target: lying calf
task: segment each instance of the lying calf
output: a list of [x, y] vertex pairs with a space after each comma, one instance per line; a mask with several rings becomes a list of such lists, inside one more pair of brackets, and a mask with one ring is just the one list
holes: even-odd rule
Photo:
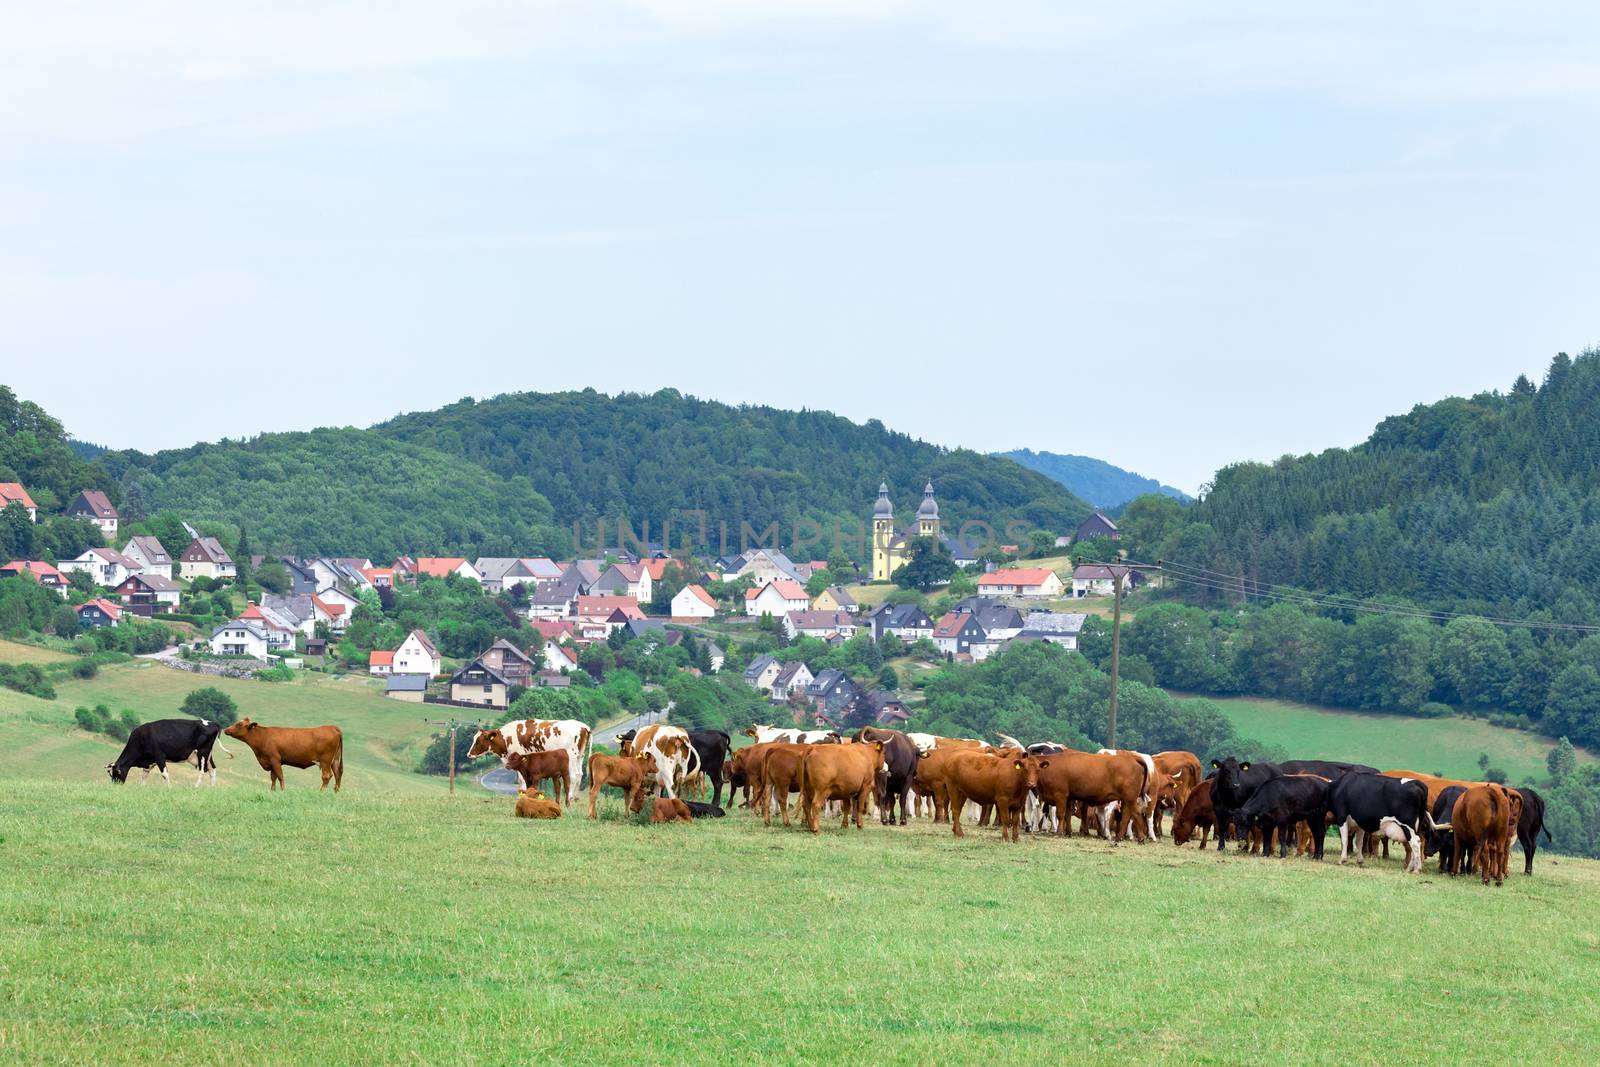
[[515, 815], [522, 818], [541, 819], [558, 819], [561, 814], [561, 807], [558, 802], [548, 799], [541, 791], [520, 790], [515, 807]]
[[[649, 821], [653, 824], [672, 822], [692, 822], [694, 818], [687, 803], [678, 798], [654, 797]], [[631, 809], [636, 814], [642, 811], [645, 799], [642, 793], [636, 797]]]

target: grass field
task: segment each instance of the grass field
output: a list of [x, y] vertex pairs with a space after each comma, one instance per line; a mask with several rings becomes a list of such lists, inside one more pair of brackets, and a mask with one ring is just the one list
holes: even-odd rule
[[[1461, 717], [1426, 719], [1334, 709], [1260, 698], [1210, 698], [1233, 723], [1240, 735], [1282, 747], [1298, 758], [1342, 759], [1387, 769], [1400, 767], [1425, 773], [1441, 772], [1448, 777], [1479, 778], [1478, 754], [1488, 752], [1492, 766], [1504, 769], [1513, 783], [1547, 775], [1546, 756], [1554, 743], [1535, 734], [1493, 726], [1485, 721]], [[1594, 762], [1594, 754], [1580, 749], [1581, 761]]]
[[507, 800], [403, 794], [379, 782], [352, 783], [340, 797], [315, 793], [311, 772], [291, 773], [289, 792], [272, 796], [254, 779], [214, 790], [0, 779], [0, 1058], [14, 1062], [297, 1062], [860, 1063], [1109, 1062], [1186, 1063], [1590, 1062], [1600, 1051], [1600, 937], [1591, 918], [1600, 865], [1557, 858], [1495, 890], [1378, 863], [1364, 870], [1174, 848], [1034, 839], [1003, 847], [987, 829], [959, 842], [932, 826], [808, 834], [761, 827], [745, 813], [670, 828], [634, 824], [611, 807], [601, 822], [512, 820]]
[[72, 660], [78, 658], [69, 653], [29, 644], [0, 640], [0, 663], [10, 664], [28, 662], [42, 664]]

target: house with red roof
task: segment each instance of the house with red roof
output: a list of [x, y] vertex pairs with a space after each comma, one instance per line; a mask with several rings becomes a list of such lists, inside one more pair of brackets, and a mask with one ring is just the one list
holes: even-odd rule
[[802, 585], [798, 582], [786, 579], [779, 579], [768, 582], [760, 587], [746, 590], [746, 614], [755, 618], [766, 614], [780, 619], [792, 611], [804, 611], [810, 608], [810, 599]]
[[332, 633], [342, 633], [347, 627], [350, 621], [351, 611], [348, 605], [335, 599], [326, 599], [320, 595], [313, 594], [310, 598], [314, 620], [326, 624]]
[[987, 596], [1010, 596], [1046, 599], [1065, 597], [1066, 589], [1060, 578], [1053, 570], [1046, 568], [1009, 568], [994, 571], [980, 576], [977, 582], [979, 594]]
[[12, 503], [16, 503], [20, 505], [27, 511], [30, 522], [36, 522], [37, 506], [27, 491], [20, 483], [10, 482], [0, 482], [0, 511]]
[[16, 577], [25, 574], [29, 575], [41, 585], [54, 590], [63, 597], [67, 596], [69, 585], [67, 577], [53, 565], [40, 561], [26, 561], [18, 560], [0, 566], [0, 577]]
[[386, 675], [392, 672], [393, 662], [395, 653], [391, 650], [374, 650], [369, 653], [369, 673], [375, 675]]
[[455, 574], [482, 583], [482, 577], [471, 562], [462, 557], [419, 557], [416, 561], [416, 571], [419, 576], [442, 578]]
[[718, 608], [716, 600], [699, 584], [691, 584], [686, 586], [675, 595], [671, 603], [670, 613], [673, 621], [684, 622], [693, 622], [713, 618]]
[[121, 620], [122, 610], [120, 605], [103, 598], [97, 598], [86, 602], [75, 609], [81, 626], [88, 630], [118, 625]]

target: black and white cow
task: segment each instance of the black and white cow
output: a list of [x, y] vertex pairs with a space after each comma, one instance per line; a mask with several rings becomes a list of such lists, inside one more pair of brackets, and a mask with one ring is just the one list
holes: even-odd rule
[[168, 763], [191, 763], [200, 771], [195, 785], [199, 786], [209, 770], [213, 786], [216, 784], [216, 765], [213, 755], [214, 747], [233, 757], [217, 740], [222, 728], [220, 724], [202, 719], [165, 719], [141, 724], [132, 730], [122, 752], [114, 763], [106, 765], [112, 782], [125, 783], [131, 768], [142, 768], [146, 771], [143, 780], [147, 781], [152, 767], [158, 769], [163, 779], [170, 785], [166, 767]]
[[1329, 807], [1341, 836], [1341, 865], [1347, 860], [1353, 835], [1358, 866], [1364, 862], [1362, 845], [1366, 834], [1377, 834], [1385, 817], [1394, 819], [1409, 849], [1407, 871], [1414, 873], [1421, 869], [1422, 843], [1418, 830], [1425, 820], [1432, 829], [1433, 821], [1428, 806], [1427, 787], [1420, 781], [1408, 778], [1400, 779], [1379, 775], [1358, 773], [1342, 775], [1329, 790]]

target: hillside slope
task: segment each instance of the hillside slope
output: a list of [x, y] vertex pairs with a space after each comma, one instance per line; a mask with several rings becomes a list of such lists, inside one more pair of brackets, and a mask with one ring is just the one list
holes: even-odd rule
[[999, 531], [1012, 519], [1055, 532], [1072, 529], [1089, 511], [1087, 505], [1054, 481], [1007, 461], [962, 449], [946, 449], [886, 429], [876, 419], [860, 425], [827, 412], [732, 406], [682, 395], [675, 390], [610, 396], [587, 390], [554, 394], [516, 393], [480, 402], [465, 400], [437, 410], [404, 415], [375, 427], [382, 435], [466, 458], [503, 477], [525, 476], [548, 497], [564, 522], [626, 517], [633, 522], [689, 521], [688, 512], [704, 511], [713, 543], [722, 522], [736, 541], [741, 521], [759, 530], [771, 522], [782, 523], [786, 542], [796, 517], [861, 524], [868, 521], [880, 481], [887, 480], [901, 522], [910, 522], [926, 481], [933, 480], [946, 528], [953, 533], [965, 520], [983, 520]]
[[150, 512], [172, 509], [191, 521], [236, 525], [246, 521], [252, 543], [260, 549], [308, 554], [361, 554], [386, 561], [398, 554], [496, 555], [563, 551], [566, 541], [549, 502], [523, 478], [497, 476], [462, 458], [359, 429], [324, 429], [301, 433], [266, 434], [248, 441], [225, 441], [158, 453], [110, 452], [96, 460], [128, 486], [137, 484]]
[[1175, 488], [1093, 457], [1031, 450], [1024, 448], [996, 454], [1045, 475], [1097, 508], [1115, 508], [1141, 495], [1156, 493], [1186, 502], [1190, 499], [1187, 494]]

